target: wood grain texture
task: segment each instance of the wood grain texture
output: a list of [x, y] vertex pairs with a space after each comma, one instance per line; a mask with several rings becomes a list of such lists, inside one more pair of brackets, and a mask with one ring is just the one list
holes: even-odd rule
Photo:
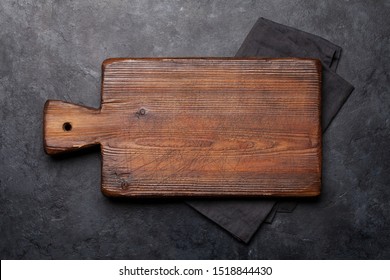
[[87, 108], [59, 101], [47, 101], [44, 112], [44, 146], [48, 155], [101, 144], [102, 156], [102, 192], [108, 196], [138, 196], [142, 197], [169, 196], [313, 196], [320, 194], [321, 178], [321, 147], [320, 102], [321, 74], [319, 61], [306, 59], [210, 59], [192, 58], [180, 59], [163, 58], [159, 59], [110, 59], [103, 62], [102, 104], [100, 109]]

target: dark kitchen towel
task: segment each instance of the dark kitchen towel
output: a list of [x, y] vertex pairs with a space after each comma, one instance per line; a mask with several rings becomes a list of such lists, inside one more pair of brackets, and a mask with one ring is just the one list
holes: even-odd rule
[[[341, 53], [341, 48], [326, 40], [315, 35], [273, 22], [264, 18], [260, 18], [255, 24], [247, 36], [235, 57], [298, 57], [315, 58], [321, 60], [323, 66], [322, 83], [322, 128], [324, 132], [338, 112], [350, 94], [354, 87], [334, 72], [337, 68]], [[205, 216], [212, 220], [219, 225], [244, 242], [249, 242], [251, 238], [263, 222], [271, 223], [277, 212], [292, 212], [296, 205], [295, 201], [285, 201], [278, 203], [276, 199], [267, 199], [263, 198], [255, 199], [246, 199], [238, 198], [236, 199], [200, 200], [191, 200], [186, 202], [191, 206]]]

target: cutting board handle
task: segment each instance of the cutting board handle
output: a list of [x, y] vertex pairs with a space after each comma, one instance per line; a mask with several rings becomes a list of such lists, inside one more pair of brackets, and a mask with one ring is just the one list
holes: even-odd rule
[[100, 119], [100, 109], [95, 109], [55, 100], [49, 100], [45, 103], [44, 112], [43, 137], [44, 137], [44, 148], [46, 153], [51, 155], [60, 153], [67, 152], [100, 144], [98, 130]]

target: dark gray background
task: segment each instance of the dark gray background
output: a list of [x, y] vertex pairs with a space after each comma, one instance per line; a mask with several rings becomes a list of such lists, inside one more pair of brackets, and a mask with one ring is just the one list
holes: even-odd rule
[[[198, 1], [114, 1], [110, 0], [70, 1], [0, 1], [0, 123], [0, 255], [2, 259], [72, 258], [177, 258], [181, 259], [234, 258], [250, 259], [267, 258], [283, 259], [320, 258], [390, 258], [390, 118], [389, 67], [390, 1]], [[100, 157], [98, 151], [60, 159], [53, 159], [45, 154], [42, 147], [42, 109], [46, 99], [59, 99], [95, 107], [99, 107], [101, 62], [108, 57], [202, 56], [233, 56], [256, 20], [260, 16], [322, 36], [344, 48], [338, 73], [354, 85], [356, 89], [329, 128], [323, 140], [323, 193], [317, 201], [300, 204], [292, 214], [279, 214], [273, 224], [262, 226], [249, 245], [245, 245], [180, 201], [142, 202], [114, 201], [105, 198], [100, 192]]]

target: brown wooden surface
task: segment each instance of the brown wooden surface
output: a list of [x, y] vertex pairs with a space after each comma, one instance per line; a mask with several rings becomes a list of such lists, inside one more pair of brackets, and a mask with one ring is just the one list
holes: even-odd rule
[[48, 155], [100, 144], [102, 152], [102, 192], [109, 196], [312, 196], [319, 195], [321, 182], [320, 64], [317, 60], [297, 59], [167, 59], [110, 59], [103, 62], [102, 105], [100, 109], [87, 108], [59, 101], [47, 101], [44, 112], [44, 146]]

